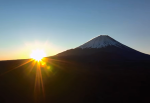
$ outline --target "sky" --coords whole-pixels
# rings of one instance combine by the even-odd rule
[[[99,35],[108,35],[118,41],[130,47],[147,54],[150,54],[150,46],[149,48],[150,40],[150,0],[0,0],[0,60],[19,59],[23,59],[30,58],[30,53],[31,55],[32,50],[38,49],[42,49],[46,51],[47,56],[51,56],[66,50],[77,47],[95,37]]]

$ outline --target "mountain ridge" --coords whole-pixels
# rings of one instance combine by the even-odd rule
[[[127,46],[119,42],[107,35],[101,35],[97,37],[96,37],[85,43],[73,49],[70,49],[66,51],[60,53],[55,56],[61,57],[78,58],[86,59],[85,58],[90,60],[91,59],[104,61],[107,57],[107,60],[150,60],[150,55],[142,53],[143,52],[138,51]]]

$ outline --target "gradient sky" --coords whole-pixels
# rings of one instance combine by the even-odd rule
[[[68,49],[74,48],[78,46],[99,35],[108,35],[120,42],[130,47],[145,53],[150,54],[150,0],[0,0],[0,60],[15,59],[20,59],[29,58],[32,50],[38,48],[43,48],[48,56],[53,55]]]

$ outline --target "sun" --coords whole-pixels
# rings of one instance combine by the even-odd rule
[[[34,49],[30,55],[30,57],[36,60],[36,61],[40,61],[43,57],[46,57],[46,52],[45,54],[44,50],[40,49],[36,49],[35,51]]]

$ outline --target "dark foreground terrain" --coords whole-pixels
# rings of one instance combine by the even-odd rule
[[[150,101],[150,61],[140,61],[116,62],[112,63],[108,62],[92,63],[81,63],[73,62],[65,60],[58,60],[45,58],[42,62],[38,63],[34,61],[32,61],[24,65],[22,65],[30,60],[24,60],[2,61],[0,63],[0,103],[117,103],[149,103]],[[19,68],[18,66],[22,64]]]

